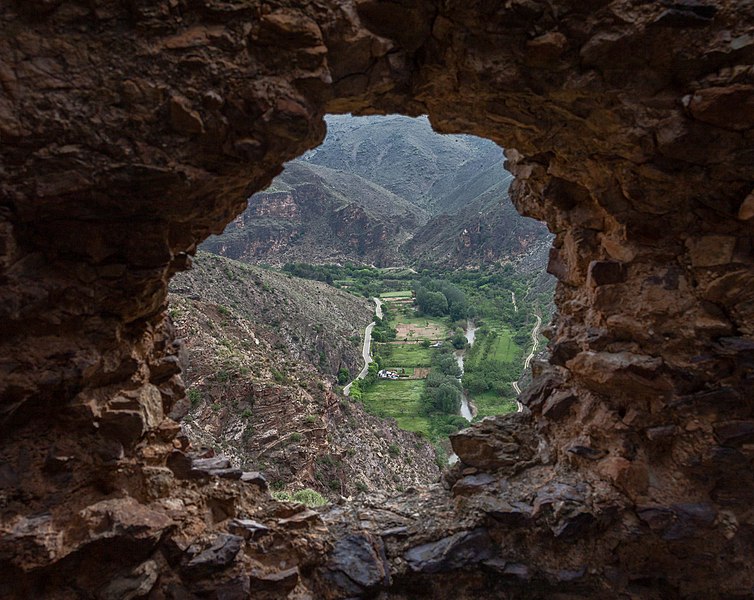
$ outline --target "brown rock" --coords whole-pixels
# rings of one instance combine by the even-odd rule
[[[689,112],[695,119],[727,129],[742,130],[754,127],[754,85],[736,84],[730,86],[701,89],[692,95],[687,104]]]
[[[692,265],[697,268],[712,267],[726,264],[730,262],[732,258],[736,243],[736,238],[729,236],[706,236],[701,238],[691,239],[686,242],[690,255]]]
[[[616,261],[593,261],[589,264],[588,277],[591,284],[597,286],[615,284],[624,282],[627,276],[626,272],[626,268],[624,264]]]
[[[526,42],[527,64],[540,67],[549,65],[556,61],[566,49],[568,45],[567,37],[559,32],[549,32]]]
[[[196,134],[204,132],[204,124],[198,112],[192,109],[188,100],[182,96],[174,95],[170,100],[169,108],[171,125],[176,132],[187,134]]]

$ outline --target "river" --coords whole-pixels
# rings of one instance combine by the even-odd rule
[[[470,423],[473,418],[472,406],[469,401],[468,393],[464,390],[462,390],[461,404],[460,409],[460,415]],[[475,333],[477,328],[473,322],[469,320],[467,323],[467,328],[465,334],[469,347],[473,345],[475,338]],[[462,376],[463,375],[464,363],[465,349],[455,351],[456,359]],[[448,458],[448,464],[453,465],[459,460],[455,453],[451,453]],[[459,382],[462,380],[459,376]]]
[[[469,401],[468,393],[463,389],[461,401],[460,415],[468,421],[471,422],[473,418],[473,415]],[[476,325],[471,321],[467,321],[467,328],[465,334],[469,347],[473,345],[475,339]],[[455,351],[455,356],[462,375],[464,370],[464,363],[465,349]],[[459,382],[462,380],[459,376]]]

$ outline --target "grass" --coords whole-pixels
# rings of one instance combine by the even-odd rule
[[[472,352],[467,352],[466,357],[467,364],[477,363],[475,362],[485,359],[503,362],[515,362],[520,361],[522,352],[519,346],[514,342],[510,330],[499,324],[495,323],[487,326],[491,331],[487,334],[482,334],[478,331]]]
[[[386,292],[380,294],[380,298],[394,299],[401,298],[411,298],[413,293],[409,290],[403,290],[405,291]]]
[[[379,416],[395,418],[400,428],[410,431],[421,432],[428,436],[430,431],[429,418],[418,416],[420,412],[420,398],[425,385],[424,380],[399,381],[378,381],[363,394],[363,402],[368,411]]]
[[[517,406],[515,400],[500,397],[495,391],[488,391],[474,396],[473,395],[472,402],[477,410],[477,419],[481,419],[487,416],[491,416],[504,414],[517,411]]]
[[[517,359],[520,352],[519,348],[512,338],[510,331],[504,328],[496,328],[497,336],[492,342],[489,358],[506,362],[510,362]]]
[[[385,363],[402,367],[429,367],[431,364],[431,357],[432,349],[428,348],[424,348],[417,344],[390,344],[392,351],[387,357],[381,350],[387,344],[376,344],[377,352],[385,356]]]

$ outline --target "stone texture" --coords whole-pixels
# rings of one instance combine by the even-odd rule
[[[0,5],[0,174],[0,571],[0,597],[93,597],[113,580],[138,590],[150,583],[137,569],[153,559],[161,574],[149,593],[155,598],[240,597],[271,576],[303,597],[338,598],[352,593],[320,577],[339,541],[380,531],[402,531],[383,539],[387,579],[368,592],[396,598],[548,597],[745,598],[754,586],[751,534],[754,308],[750,224],[754,155],[751,151],[754,4],[727,0],[656,2],[551,0],[297,3],[135,1],[124,3],[42,1]],[[497,480],[456,499],[439,485],[394,498],[372,497],[288,523],[259,486],[220,477],[160,477],[173,450],[190,451],[175,429],[159,427],[164,415],[180,416],[185,393],[173,359],[180,351],[165,307],[169,276],[188,267],[197,244],[242,212],[250,192],[264,188],[284,163],[322,141],[326,112],[428,114],[437,131],[484,135],[506,148],[512,200],[521,213],[547,222],[556,235],[548,269],[558,277],[557,315],[548,330],[557,378],[546,368],[526,396],[527,414],[481,422],[452,442],[462,461]],[[276,543],[239,538],[207,556],[207,568],[183,569],[224,536],[233,517],[266,523]],[[578,399],[560,410],[546,402],[563,391]]]
[[[486,531],[478,529],[472,531],[460,532],[449,537],[410,549],[405,555],[406,560],[413,571],[432,573],[443,571],[450,571],[461,568],[490,559],[494,554],[493,544]]]

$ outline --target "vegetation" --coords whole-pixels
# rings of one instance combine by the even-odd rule
[[[273,491],[271,495],[275,500],[286,502],[296,502],[311,507],[317,507],[326,505],[329,502],[321,494],[311,489],[307,488],[292,493],[285,491]]]
[[[425,384],[424,380],[400,380],[396,381],[378,380],[363,395],[363,401],[366,408],[373,414],[383,417],[395,418],[401,428],[410,431],[420,432],[430,438],[430,419],[422,415],[421,400]]]
[[[383,319],[377,319],[373,332],[373,362],[365,379],[355,382],[351,389],[351,399],[363,402],[369,411],[380,416],[395,418],[401,428],[418,432],[434,440],[440,439],[468,424],[459,414],[462,389],[466,389],[477,410],[477,418],[516,410],[515,393],[511,384],[521,376],[522,359],[529,344],[535,309],[546,315],[550,298],[548,293],[530,290],[534,277],[516,274],[510,265],[495,270],[467,270],[444,273],[427,269],[421,272],[380,270],[372,267],[323,265],[317,266],[295,264],[284,267],[288,272],[329,282],[350,292],[383,298]],[[464,330],[468,318],[478,325],[475,343],[468,348]],[[452,349],[466,349],[462,384],[457,380],[461,375]],[[380,380],[376,373],[383,368],[397,371],[401,377],[398,381]],[[412,296],[416,295],[413,305],[404,301]],[[515,307],[512,301],[512,294],[518,299]]]
[[[377,344],[375,348],[375,353],[386,366],[394,367],[429,367],[431,364],[432,349],[428,347],[424,347],[419,344]]]

